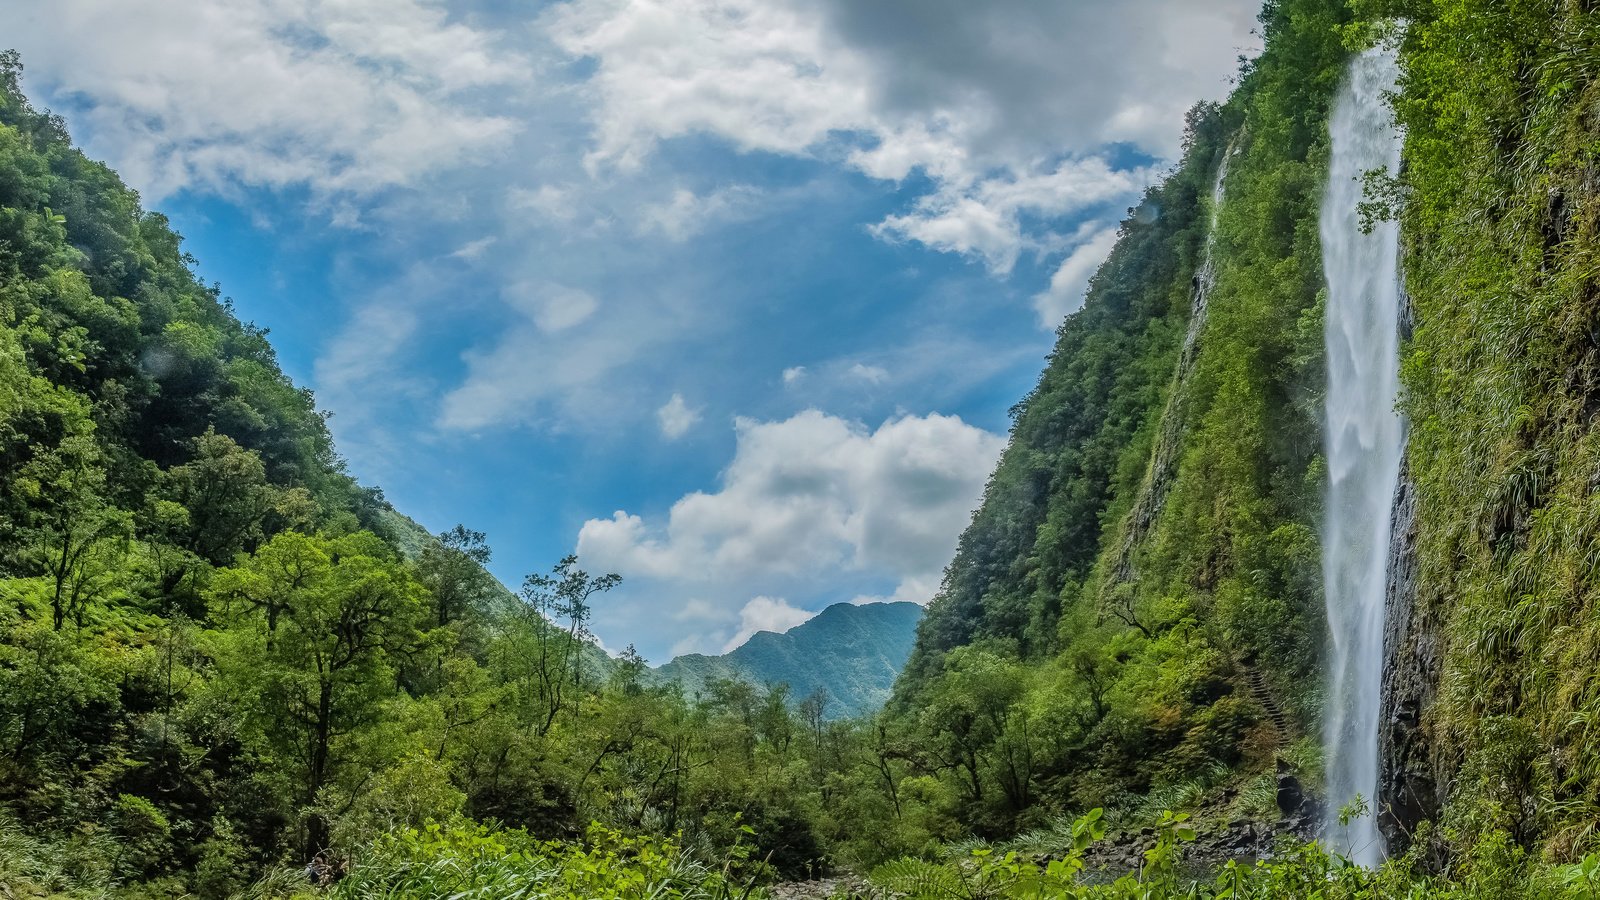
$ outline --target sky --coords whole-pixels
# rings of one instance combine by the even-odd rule
[[[202,279],[220,284],[242,318],[268,328],[287,373],[314,390],[353,474],[435,533],[460,522],[489,535],[494,573],[511,588],[574,551],[585,569],[625,577],[595,608],[595,633],[613,651],[632,643],[655,664],[683,652],[723,653],[759,630],[786,630],[835,601],[930,600],[1004,444],[1008,409],[1034,385],[1062,318],[1076,309],[1126,210],[1176,159],[1185,109],[1228,93],[1241,56],[1257,49],[1251,0],[756,0],[0,0],[5,43],[21,51],[29,96],[62,116],[87,153],[110,164],[184,235]]]

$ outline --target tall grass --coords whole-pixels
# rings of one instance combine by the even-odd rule
[[[116,844],[109,836],[93,833],[79,835],[57,842],[47,841],[26,830],[7,812],[0,810],[0,897],[50,896],[83,900],[110,900],[115,886],[110,866],[116,855]]]

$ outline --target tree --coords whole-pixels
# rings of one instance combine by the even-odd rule
[[[420,580],[427,586],[434,602],[436,624],[441,627],[448,626],[469,612],[477,610],[494,594],[496,583],[485,567],[491,559],[491,552],[484,534],[458,524],[453,529],[438,534],[435,541],[424,546],[417,561]]]
[[[582,648],[589,637],[588,624],[592,615],[591,598],[597,594],[607,592],[620,583],[621,577],[615,573],[594,577],[578,567],[576,555],[562,558],[549,575],[535,574],[525,578],[521,595],[532,618],[529,623],[537,633],[537,652],[535,671],[546,712],[538,734],[547,734],[561,711],[580,694],[582,677]],[[554,632],[553,624],[566,619],[565,633]]]
[[[51,580],[51,606],[53,627],[59,631],[69,616],[81,623],[86,606],[110,588],[112,577],[126,552],[130,528],[127,514],[111,506],[105,497],[106,477],[98,448],[89,433],[69,435],[58,447],[41,452],[24,467],[13,488],[34,508],[29,534],[29,555]]]
[[[307,854],[315,854],[327,846],[327,822],[315,804],[337,765],[338,741],[377,718],[380,700],[395,690],[391,657],[408,651],[420,639],[419,628],[427,609],[426,592],[380,539],[366,531],[335,538],[284,532],[234,569],[219,573],[213,595],[224,610],[234,608],[233,652],[228,662],[233,679],[262,696],[254,718],[257,726],[285,758],[298,759],[302,809],[307,810]],[[239,596],[251,601],[235,609]]]
[[[278,499],[279,492],[267,482],[265,467],[258,453],[243,448],[230,437],[209,428],[193,441],[195,459],[166,472],[165,485],[168,496],[188,510],[187,546],[196,554],[217,565],[227,564],[237,552],[253,550],[256,542],[263,537],[263,521]]]

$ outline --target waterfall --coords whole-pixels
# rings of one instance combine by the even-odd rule
[[[1224,149],[1218,164],[1212,187],[1207,235],[1201,265],[1194,278],[1191,300],[1192,307],[1190,319],[1180,354],[1180,368],[1185,372],[1195,356],[1199,334],[1203,330],[1209,297],[1216,280],[1215,246],[1217,238],[1217,228],[1221,209],[1225,196],[1225,187],[1233,150],[1231,141]]]
[[[1326,727],[1327,809],[1326,838],[1331,848],[1369,867],[1381,861],[1384,851],[1373,810],[1341,827],[1339,809],[1360,795],[1371,806],[1377,793],[1381,679],[1384,647],[1386,576],[1393,504],[1406,429],[1397,411],[1400,296],[1397,223],[1384,220],[1363,234],[1358,209],[1364,197],[1362,174],[1380,167],[1397,172],[1402,142],[1384,95],[1396,87],[1399,70],[1395,51],[1380,46],[1355,57],[1328,124],[1332,141],[1329,177],[1319,220],[1326,280],[1325,341],[1327,368],[1325,451],[1329,476],[1324,528],[1323,567],[1330,642]]]

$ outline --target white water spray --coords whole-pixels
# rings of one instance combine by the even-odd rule
[[[1326,732],[1327,808],[1326,838],[1331,848],[1366,866],[1378,864],[1385,853],[1373,810],[1341,826],[1339,810],[1359,795],[1372,806],[1378,783],[1378,735],[1391,512],[1405,437],[1403,421],[1397,412],[1400,297],[1397,223],[1383,220],[1364,235],[1357,207],[1364,198],[1362,174],[1375,169],[1398,170],[1402,142],[1384,95],[1398,83],[1398,63],[1393,49],[1375,48],[1355,57],[1329,122],[1333,156],[1319,222],[1326,280],[1325,343],[1327,366],[1325,452],[1329,475],[1323,546],[1324,585],[1330,636]]]

